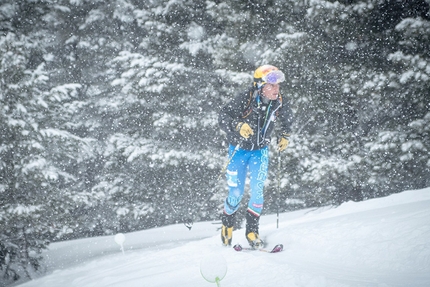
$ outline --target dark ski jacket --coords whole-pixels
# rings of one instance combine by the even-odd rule
[[[290,135],[293,121],[293,115],[288,102],[279,94],[278,99],[271,101],[261,96],[257,90],[252,87],[248,90],[240,94],[222,108],[219,114],[218,120],[220,127],[227,135],[227,139],[229,144],[236,146],[240,143],[240,148],[247,150],[255,150],[260,149],[266,146],[270,143],[272,133],[274,129],[275,123],[279,121],[280,126],[278,135],[285,133]],[[245,140],[236,129],[239,122],[247,122],[253,130],[254,134]]]

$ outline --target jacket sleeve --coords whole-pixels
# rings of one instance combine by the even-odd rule
[[[249,96],[246,92],[236,97],[222,108],[219,113],[218,120],[219,125],[221,129],[228,134],[236,132],[236,127],[238,123],[242,121],[242,116],[247,104]]]
[[[280,124],[280,131],[279,135],[284,134],[291,134],[292,130],[292,125],[294,121],[294,117],[289,103],[284,97],[283,100],[281,112],[279,116]]]

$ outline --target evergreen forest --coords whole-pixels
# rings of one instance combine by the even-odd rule
[[[128,232],[177,223],[218,220],[228,188],[221,170],[228,159],[225,135],[220,131],[217,120],[220,108],[252,84],[254,69],[263,64],[275,65],[285,73],[287,79],[281,86],[281,93],[291,104],[295,120],[289,146],[283,153],[277,153],[275,140],[271,143],[270,172],[265,188],[265,214],[365,200],[411,189],[430,187],[430,0],[170,0],[2,0],[0,4],[0,286],[5,286],[23,276],[30,277],[42,269],[42,252],[51,242]]]

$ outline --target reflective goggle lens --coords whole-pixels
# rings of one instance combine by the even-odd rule
[[[265,82],[271,84],[276,84],[285,81],[285,76],[283,72],[279,70],[275,70],[270,72],[262,78],[263,82]]]

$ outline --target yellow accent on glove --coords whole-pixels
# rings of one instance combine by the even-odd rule
[[[285,150],[287,147],[289,143],[289,142],[288,138],[289,134],[282,134],[280,138],[279,136],[278,143],[278,150],[281,151]]]
[[[236,131],[239,131],[240,135],[246,139],[250,138],[248,137],[254,134],[253,130],[252,129],[247,123],[241,122],[236,127]]]

